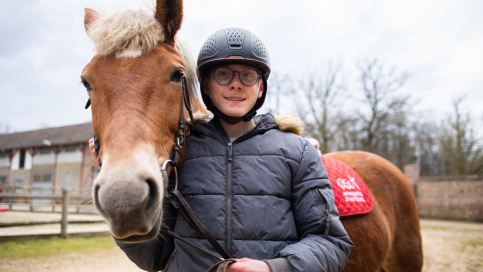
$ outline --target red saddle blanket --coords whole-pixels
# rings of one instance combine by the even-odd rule
[[[372,197],[365,183],[362,179],[349,165],[342,161],[331,157],[322,156],[322,160],[325,166],[329,179],[331,183],[335,198],[335,204],[341,217],[346,216],[369,213],[373,207],[373,202]]]

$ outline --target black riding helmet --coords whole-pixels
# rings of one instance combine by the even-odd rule
[[[263,105],[267,90],[267,80],[270,73],[270,61],[268,51],[262,41],[250,31],[239,28],[226,28],[218,31],[213,34],[206,40],[202,46],[198,56],[197,65],[200,76],[200,85],[203,89],[203,79],[211,69],[221,64],[230,64],[235,63],[253,66],[262,72],[261,76],[264,86],[264,90],[262,95],[257,101],[252,109],[244,117],[236,117],[226,116],[213,105],[209,96],[205,94],[201,91],[202,98],[207,108],[216,116],[223,119],[230,124],[235,124],[241,121],[249,121],[256,115],[256,111]]]

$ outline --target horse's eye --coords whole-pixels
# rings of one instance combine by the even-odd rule
[[[88,81],[83,77],[81,77],[81,81],[84,86],[88,92],[91,91],[91,87]]]
[[[171,76],[171,80],[175,82],[181,82],[181,80],[184,75],[183,70],[176,70]]]

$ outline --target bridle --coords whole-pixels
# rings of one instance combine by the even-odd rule
[[[180,116],[174,143],[170,156],[162,165],[161,169],[163,180],[168,182],[167,190],[168,192],[168,197],[174,207],[180,210],[184,216],[195,230],[199,234],[209,241],[210,243],[222,257],[221,258],[176,234],[172,231],[163,223],[161,227],[161,231],[195,248],[200,251],[217,259],[221,262],[225,260],[231,259],[231,257],[199,220],[194,213],[191,208],[178,189],[178,182],[177,167],[179,163],[180,154],[185,142],[186,123],[184,119],[184,108],[187,109],[191,122],[191,128],[195,127],[195,122],[192,111],[188,89],[185,76],[181,75],[182,91],[182,96],[180,106]],[[99,156],[100,147],[100,143],[94,134],[95,151],[99,166],[99,167],[103,165]],[[167,169],[169,164],[175,177],[174,184],[171,184]],[[174,47],[175,47],[173,43],[166,38],[163,42]],[[90,97],[86,103],[85,110],[91,105]]]

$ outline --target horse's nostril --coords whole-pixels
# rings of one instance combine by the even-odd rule
[[[148,184],[149,190],[148,196],[145,208],[146,214],[150,214],[153,209],[157,209],[160,202],[159,200],[160,193],[159,188],[156,182],[152,179],[149,179],[149,178],[144,181]]]
[[[94,203],[96,208],[101,215],[107,219],[109,216],[105,211],[100,204],[99,197],[99,192],[100,186],[98,185],[96,185],[93,190],[94,190]]]

